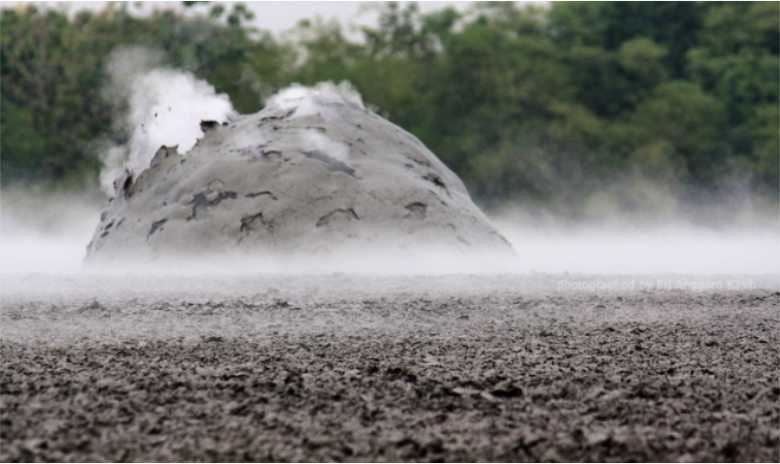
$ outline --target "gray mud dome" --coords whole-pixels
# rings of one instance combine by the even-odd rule
[[[0,461],[725,461],[780,461],[780,295],[778,281],[756,281],[750,290],[632,290],[605,292],[566,290],[567,276],[402,278],[214,276],[183,278],[85,276],[52,278],[36,275],[0,281]]]
[[[204,134],[191,151],[182,156],[175,147],[163,147],[154,155],[149,167],[138,175],[129,172],[115,181],[115,195],[101,219],[87,250],[91,261],[111,260],[118,257],[146,260],[162,257],[211,254],[245,255],[329,254],[343,250],[381,247],[402,252],[433,248],[465,253],[489,251],[512,253],[510,246],[474,204],[460,179],[415,137],[363,107],[361,103],[338,94],[310,90],[303,95],[273,99],[263,111],[222,123],[207,120],[200,124]]]

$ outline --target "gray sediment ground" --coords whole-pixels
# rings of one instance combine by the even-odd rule
[[[186,460],[245,461],[353,460],[542,461],[574,460],[639,461],[780,461],[780,281],[779,277],[615,276],[540,275],[419,277],[218,275],[207,276],[37,275],[0,277],[0,461]]]

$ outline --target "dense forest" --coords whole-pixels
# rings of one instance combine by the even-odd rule
[[[293,82],[349,81],[373,109],[414,134],[464,179],[477,202],[488,207],[515,202],[574,217],[597,215],[607,210],[676,211],[707,201],[723,206],[726,214],[759,204],[777,208],[779,175],[780,3],[555,3],[525,6],[512,3],[480,3],[463,12],[448,8],[423,15],[414,4],[384,6],[376,27],[363,27],[359,38],[349,35],[336,23],[311,19],[282,37],[252,27],[253,12],[243,5],[189,3],[147,15],[134,14],[132,4],[108,5],[101,11],[70,14],[28,5],[2,9],[0,16],[1,75],[0,129],[1,171],[3,186],[40,184],[54,188],[97,187],[101,138],[127,136],[112,130],[118,109],[103,97],[106,58],[120,45],[139,45],[161,50],[168,66],[189,71],[228,95],[239,112],[256,112],[270,95]]]

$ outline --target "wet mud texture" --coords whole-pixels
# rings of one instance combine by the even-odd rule
[[[780,461],[780,293],[773,288],[738,291],[682,291],[562,292],[547,284],[532,289],[529,282],[489,284],[437,281],[428,287],[419,281],[337,284],[328,281],[308,292],[282,279],[275,283],[253,282],[227,296],[217,291],[185,296],[171,291],[90,299],[87,292],[60,300],[9,295],[2,302],[0,458],[4,461],[158,460],[268,461],[331,460],[506,461],[612,460]]]

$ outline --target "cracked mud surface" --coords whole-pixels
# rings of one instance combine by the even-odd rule
[[[777,278],[753,280],[754,288],[689,290],[632,284],[615,291],[567,290],[564,276],[378,278],[345,276],[208,278],[0,276],[0,407],[0,460],[252,460],[512,460],[615,460],[780,461],[780,283]],[[599,278],[582,278],[598,289]]]

